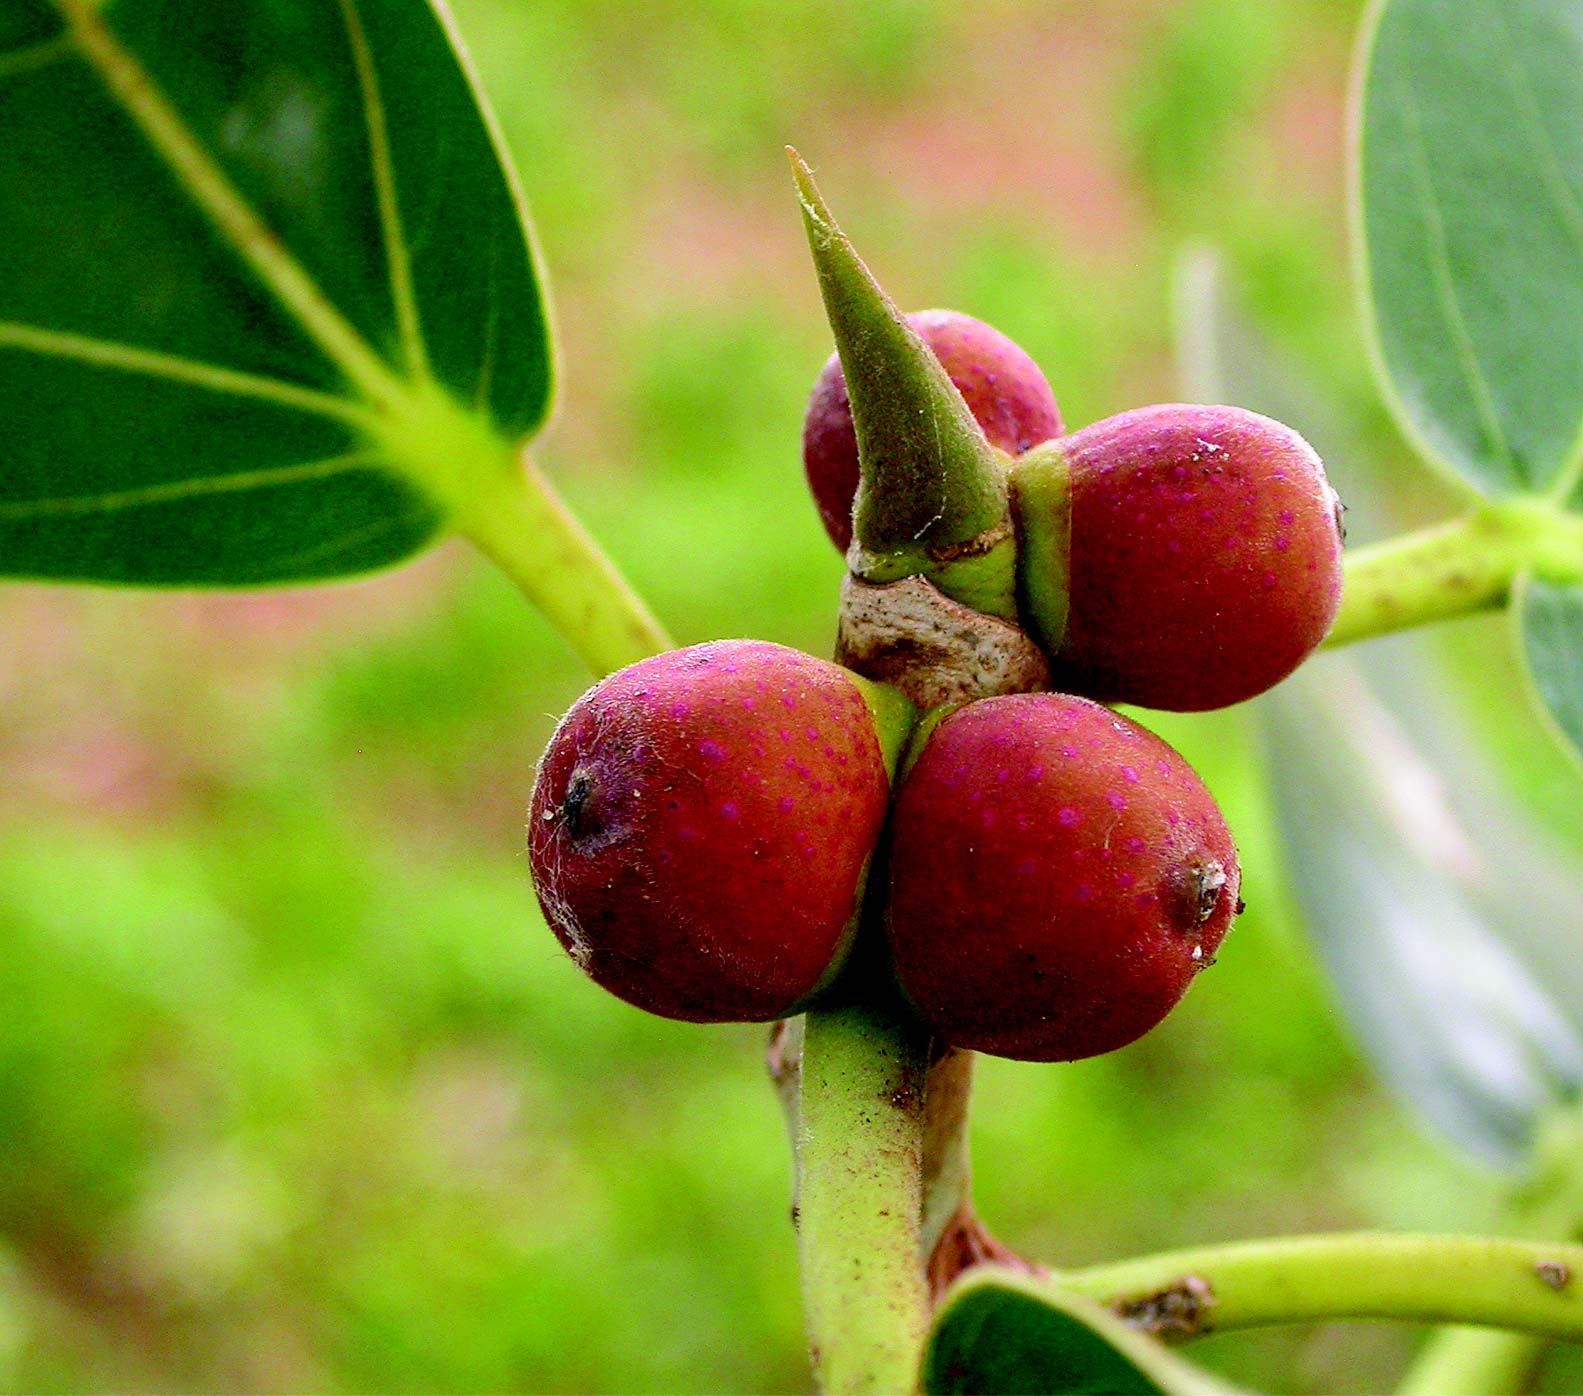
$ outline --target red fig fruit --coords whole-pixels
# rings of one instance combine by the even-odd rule
[[[925,310],[904,317],[938,359],[992,445],[1014,456],[1061,433],[1062,424],[1056,399],[1040,368],[1014,341],[981,320],[950,310]],[[803,435],[803,460],[809,484],[825,528],[836,546],[845,553],[853,538],[853,505],[859,482],[859,456],[846,380],[839,357],[833,353],[817,378],[806,413]]]
[[[1211,962],[1239,906],[1237,853],[1214,799],[1182,757],[1153,734],[1092,701],[1047,692],[985,699],[952,712],[935,727],[900,784],[892,815],[887,924],[898,982],[920,1017],[949,1044],[1022,1060],[1073,1060],[1121,1048],[1154,1027],[1177,1003],[1198,971]]]
[[[888,762],[906,722],[904,700],[830,663],[775,644],[723,640],[649,658],[608,677],[579,699],[560,723],[543,756],[532,800],[529,845],[536,890],[547,922],[575,961],[600,985],[628,1002],[666,1017],[702,1022],[771,1020],[797,1011],[838,972],[853,931],[867,862],[884,825],[889,791]]]
[[[1025,616],[1051,656],[1054,686],[1099,699],[1183,712],[1223,707],[1262,693],[1290,673],[1323,639],[1339,607],[1342,577],[1340,506],[1317,455],[1297,433],[1271,419],[1233,407],[1158,405],[1120,414],[1037,448],[1014,464],[1011,481],[1019,544],[1019,584]]]

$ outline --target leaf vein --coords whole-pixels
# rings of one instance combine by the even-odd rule
[[[386,112],[376,67],[358,9],[358,0],[340,0],[340,6],[357,76],[369,145],[371,166],[392,298],[407,369],[413,376],[427,376],[427,358],[421,319],[413,282],[410,249],[404,233]]]
[[[170,380],[209,391],[264,401],[365,427],[373,421],[361,404],[284,380],[128,344],[17,322],[0,321],[0,348],[78,362],[95,367]]]
[[[1452,341],[1477,414],[1500,461],[1510,474],[1518,474],[1459,300],[1451,267],[1446,230],[1424,144],[1421,112],[1408,78],[1404,76],[1399,85],[1399,95],[1410,132],[1410,168],[1429,236],[1427,255],[1435,296]]]
[[[361,451],[288,466],[257,469],[96,494],[4,502],[0,500],[0,521],[88,516],[177,503],[191,499],[271,488],[313,480],[321,480],[367,468],[381,457],[375,451]]]
[[[54,0],[84,52],[118,102],[170,168],[174,177],[241,259],[245,261],[321,349],[364,394],[388,407],[400,406],[407,398],[407,389],[344,316],[240,192],[155,83],[152,76],[110,30],[93,0]]]
[[[387,516],[347,532],[337,537],[273,560],[273,566],[289,571],[314,563],[321,563],[372,539],[417,522],[423,516],[418,510],[408,509],[391,516]]]
[[[0,80],[39,70],[78,54],[77,46],[69,33],[62,33],[51,38],[0,54]]]

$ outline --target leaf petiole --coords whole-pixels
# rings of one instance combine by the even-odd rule
[[[1486,1325],[1583,1342],[1583,1246],[1557,1243],[1382,1233],[1346,1233],[1253,1241],[1172,1252],[1059,1274],[1050,1283],[1105,1302],[1157,1336],[1187,1338],[1206,1333],[1278,1324],[1361,1318]]]
[[[1346,555],[1341,609],[1324,645],[1331,647],[1503,605],[1518,577],[1529,571],[1554,582],[1583,582],[1583,517],[1537,497],[1487,504],[1463,517],[1360,548]]]

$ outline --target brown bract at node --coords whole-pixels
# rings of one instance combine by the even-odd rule
[[[953,1283],[965,1272],[982,1265],[997,1265],[1026,1274],[1036,1275],[1047,1274],[1047,1268],[1026,1260],[991,1234],[981,1221],[970,1203],[965,1202],[947,1224],[925,1264],[931,1299],[936,1305]]]
[[[1025,1060],[1070,1060],[1123,1047],[1158,1024],[1212,959],[1235,914],[1240,876],[1236,850],[1214,799],[1185,761],[1155,735],[1094,702],[1058,694],[1023,694],[974,702],[939,721],[898,789],[892,816],[886,923],[899,984],[922,1020],[952,1045]]]
[[[1014,341],[983,321],[951,310],[925,310],[904,317],[938,359],[992,445],[1013,457],[1061,433],[1062,423],[1056,399],[1040,367]],[[802,450],[808,482],[827,533],[844,554],[853,540],[853,507],[860,476],[858,447],[845,375],[838,355],[832,354],[816,381],[805,416]]]
[[[1017,626],[969,608],[939,592],[926,578],[915,576],[888,584],[870,584],[848,574],[843,583],[836,658],[844,665],[870,679],[895,686],[920,710],[958,704],[993,695],[1042,689],[1049,683],[1049,664],[1036,642]]]
[[[595,981],[628,1002],[663,1016],[694,1021],[764,1021],[796,1012],[835,976],[849,945],[868,858],[880,835],[889,796],[886,760],[861,680],[830,663],[776,644],[724,640],[654,657],[608,677],[582,697],[561,721],[542,759],[531,807],[529,845],[536,890],[547,921],[568,952]]]
[[[1021,594],[1025,613],[1051,653],[1055,687],[1106,701],[1183,711],[1223,707],[1259,694],[1289,674],[1323,640],[1339,607],[1342,580],[1340,506],[1317,455],[1296,432],[1264,416],[1230,407],[1159,405],[1119,414],[1034,450],[1012,469],[1012,495],[1018,523]],[[1064,463],[1065,490],[1040,491],[1034,484]]]

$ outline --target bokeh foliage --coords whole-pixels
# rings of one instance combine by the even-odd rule
[[[0,1383],[14,1389],[785,1390],[806,1388],[785,1147],[754,1029],[702,1029],[643,1018],[585,984],[537,920],[520,832],[537,749],[584,679],[562,645],[487,565],[453,547],[406,570],[334,591],[206,599],[7,586],[0,596]],[[1224,247],[1256,321],[1300,365],[1358,450],[1331,465],[1340,489],[1367,477],[1401,522],[1435,515],[1447,500],[1392,431],[1371,387],[1347,279],[1341,167],[1344,71],[1358,6],[1309,0],[1066,3],[799,5],[797,18],[752,0],[634,6],[615,0],[462,0],[457,12],[536,211],[562,342],[561,402],[542,459],[682,641],[749,633],[821,651],[830,643],[838,567],[802,489],[795,442],[806,391],[829,346],[778,145],[796,141],[898,300],[955,306],[994,321],[1046,365],[1071,424],[1173,394],[1168,270],[1180,239],[1205,235]],[[1237,712],[1156,723],[1216,789],[1243,847],[1249,912],[1215,968],[1163,1030],[1112,1058],[1063,1068],[984,1062],[974,1132],[983,1214],[1018,1247],[1063,1263],[1289,1228],[1494,1225],[1499,1184],[1433,1144],[1378,1088],[1340,1029],[1285,892],[1252,726]],[[1447,678],[1504,756],[1529,809],[1578,842],[1578,790],[1520,704],[1499,621],[1462,622],[1446,635]],[[1195,1355],[1269,1391],[1378,1389],[1413,1335],[1362,1329],[1210,1340]]]

